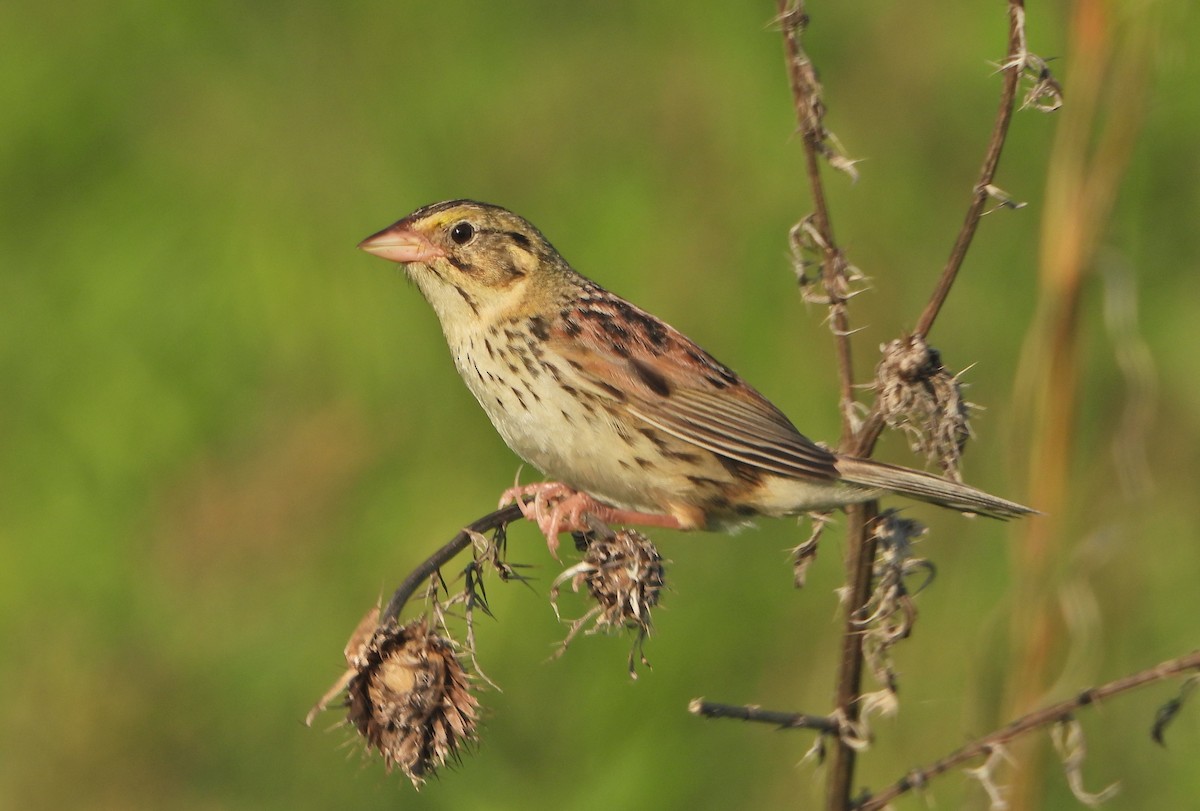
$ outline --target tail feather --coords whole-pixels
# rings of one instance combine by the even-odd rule
[[[1002,520],[1038,513],[1034,509],[989,494],[981,490],[928,473],[867,459],[838,456],[836,465],[841,478],[848,483],[869,488],[877,488],[917,500],[964,512],[978,514]]]

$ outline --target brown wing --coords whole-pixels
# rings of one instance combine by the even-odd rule
[[[836,478],[833,454],[801,435],[782,412],[732,372],[675,329],[598,287],[581,304],[562,312],[549,333],[556,352],[565,358],[582,383],[647,425],[721,456],[782,476],[824,480]]]

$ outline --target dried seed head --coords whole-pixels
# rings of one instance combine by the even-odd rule
[[[568,580],[577,593],[584,586],[596,605],[582,617],[574,622],[560,649],[560,654],[589,621],[594,620],[592,631],[627,627],[637,630],[636,652],[651,629],[651,609],[656,606],[665,583],[663,561],[655,546],[645,535],[632,529],[622,528],[613,535],[595,537],[588,546],[583,560],[565,571],[554,581],[551,598],[557,612],[556,600],[559,586]],[[630,653],[630,673],[635,677],[633,652]]]
[[[882,357],[876,371],[876,386],[881,413],[890,427],[904,430],[909,436],[912,450],[938,462],[947,477],[961,482],[960,464],[962,452],[971,434],[969,419],[970,405],[962,397],[960,382],[942,365],[938,351],[930,347],[917,335],[891,341],[881,349]]]
[[[582,562],[566,571],[556,581],[556,586],[568,578],[577,592],[583,585],[598,607],[597,626],[630,627],[648,631],[650,626],[650,610],[656,605],[664,583],[664,569],[662,559],[653,543],[644,534],[624,527],[611,538],[598,538],[589,545]]]
[[[400,627],[392,620],[374,629],[370,637],[360,641],[355,651],[347,650],[347,660],[354,672],[346,687],[347,719],[365,739],[368,747],[379,750],[389,768],[399,767],[416,787],[449,759],[457,757],[463,744],[475,741],[479,705],[470,690],[468,675],[455,654],[452,641],[432,633],[423,617]]]

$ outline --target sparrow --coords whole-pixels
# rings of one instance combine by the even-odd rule
[[[361,242],[360,249],[400,265],[435,312],[459,374],[509,448],[551,480],[506,490],[501,504],[517,500],[526,516],[536,521],[554,550],[559,532],[587,530],[589,516],[605,523],[638,524],[685,530],[727,529],[761,516],[778,517],[833,509],[894,494],[964,512],[1006,519],[1036,512],[1028,507],[923,471],[837,453],[803,436],[779,408],[681,332],[575,271],[532,223],[499,206],[461,199],[426,205]]]

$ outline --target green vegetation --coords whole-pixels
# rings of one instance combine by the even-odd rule
[[[610,808],[812,808],[822,784],[800,760],[812,736],[690,717],[691,697],[824,713],[832,695],[841,535],[827,536],[804,592],[793,592],[786,550],[808,534],[785,520],[727,537],[656,533],[671,584],[646,651],[655,668],[629,684],[626,638],[579,638],[562,660],[544,662],[563,635],[545,596],[559,569],[532,526],[513,527],[509,557],[533,565],[534,589],[491,583],[492,620],[480,623],[479,659],[505,692],[485,692],[482,748],[416,795],[403,779],[359,758],[347,732],[302,727],[304,713],[342,668],[341,646],[365,610],[436,546],[493,506],[518,466],[456,376],[430,311],[396,271],[354,249],[355,242],[424,203],[464,195],[502,204],[535,221],[576,268],[680,327],[764,391],[811,437],[837,440],[836,373],[822,308],[801,304],[787,258],[786,229],[809,210],[772,4],[365,3],[361,4],[16,3],[0,9],[0,188],[0,796],[2,809]],[[1099,252],[1098,269],[1131,280],[1158,381],[1143,444],[1122,420],[1131,392],[1117,356],[1129,337],[1106,332],[1102,276],[1091,276],[1081,315],[1081,382],[1066,547],[1044,593],[1078,608],[1052,656],[1053,699],[1195,647],[1200,574],[1200,353],[1196,352],[1200,98],[1200,17],[1186,0],[1131,5],[1163,22],[1145,93],[1113,114],[1147,116]],[[825,82],[831,127],[861,164],[860,182],[829,178],[837,236],[875,287],[853,303],[860,380],[868,380],[876,346],[913,325],[962,218],[1000,86],[988,63],[1004,51],[1004,4],[813,4],[809,45]],[[1015,591],[1010,527],[911,507],[932,529],[922,549],[939,567],[913,638],[899,648],[901,716],[881,724],[859,779],[875,788],[1002,722]],[[1057,118],[1026,111],[1017,115],[997,182],[1028,208],[989,215],[931,341],[970,384],[969,399],[984,406],[964,465],[969,482],[1028,503],[1023,411],[1014,405],[1019,352],[1036,304],[1041,207]],[[1187,707],[1161,751],[1148,738],[1154,709],[1176,688],[1164,684],[1086,715],[1092,787],[1123,781],[1113,808],[1189,807],[1200,793],[1196,707]],[[1111,451],[1113,436],[1132,437],[1148,460],[1154,488],[1130,501]],[[1044,57],[1068,53],[1066,12],[1030,4],[1030,46]],[[934,787],[941,808],[981,791],[955,775]],[[1046,770],[1047,808],[1071,802],[1060,774]],[[882,457],[911,462],[900,437],[890,438]],[[564,614],[584,612],[575,595],[562,596]]]

